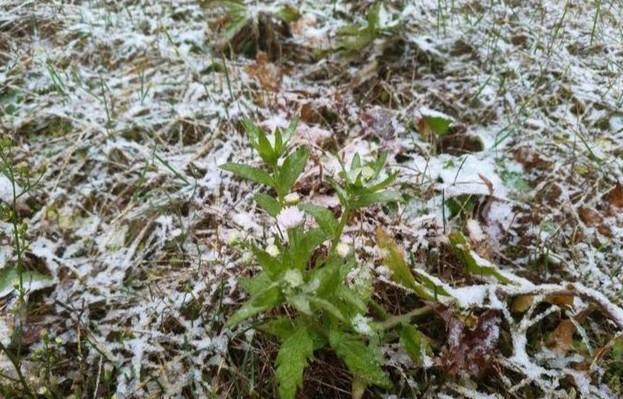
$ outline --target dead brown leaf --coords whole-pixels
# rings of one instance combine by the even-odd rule
[[[580,218],[586,225],[591,226],[595,226],[600,224],[603,222],[603,218],[599,212],[592,208],[586,207],[582,207],[578,210],[578,214]]]
[[[268,55],[262,51],[258,51],[256,55],[256,60],[255,64],[246,67],[244,71],[257,79],[264,90],[276,91],[275,92],[280,90],[282,78],[282,72],[280,68],[274,64],[269,62]]]
[[[619,183],[617,183],[606,195],[606,199],[609,203],[611,205],[618,208],[623,208],[623,186]]]
[[[511,306],[511,311],[514,313],[523,313],[528,310],[533,303],[534,299],[534,295],[519,295],[513,299]]]
[[[564,308],[571,308],[573,305],[574,300],[574,296],[572,295],[549,295],[546,299],[547,302]]]
[[[567,354],[571,350],[573,346],[573,335],[575,331],[575,327],[571,320],[567,319],[566,320],[562,320],[556,328],[550,335],[547,340],[547,346],[553,351],[563,356]]]
[[[500,333],[501,318],[497,310],[488,310],[474,319],[469,319],[468,323],[457,318],[451,309],[438,307],[437,312],[445,322],[447,335],[446,342],[439,359],[439,366],[447,373],[453,375],[466,374],[473,377],[482,377],[489,369],[492,363],[491,361],[495,355]],[[474,325],[469,329],[468,324]]]

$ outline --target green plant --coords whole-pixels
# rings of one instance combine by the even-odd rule
[[[0,299],[17,292],[17,303],[14,309],[18,317],[15,329],[10,347],[0,342],[0,351],[4,352],[16,371],[17,379],[1,373],[0,377],[10,380],[17,390],[27,397],[35,397],[21,370],[23,324],[25,323],[27,307],[27,292],[52,284],[50,278],[38,272],[25,270],[26,236],[26,225],[21,221],[19,201],[23,198],[38,184],[39,180],[32,180],[29,166],[24,162],[16,162],[14,143],[11,139],[0,137],[0,184],[7,186],[10,195],[4,198],[0,198],[0,219],[12,226],[12,244],[14,251],[14,259],[11,266],[3,266],[0,270]]]
[[[285,5],[276,10],[272,7],[255,7],[251,9],[241,0],[207,0],[202,2],[206,8],[217,7],[224,9],[225,17],[215,47],[219,52],[228,53],[240,53],[253,58],[258,50],[266,52],[271,59],[279,58],[281,51],[278,39],[290,36],[289,25],[300,17],[299,11],[292,5]]]
[[[289,142],[296,128],[296,120],[284,131],[277,129],[271,136],[248,120],[243,123],[251,145],[257,151],[265,166],[259,167],[236,163],[222,164],[222,169],[264,186],[268,190],[255,195],[255,202],[275,220],[273,243],[263,248],[251,243],[239,243],[249,247],[262,271],[251,278],[241,278],[240,284],[250,297],[230,318],[227,324],[231,328],[246,319],[261,314],[270,317],[259,324],[259,330],[277,337],[281,344],[276,361],[276,377],[281,398],[293,398],[303,382],[303,372],[312,359],[314,352],[327,347],[331,349],[342,359],[353,375],[353,392],[355,396],[361,395],[369,384],[387,388],[391,386],[391,380],[382,367],[380,348],[386,329],[401,326],[399,337],[408,352],[419,358],[425,341],[415,327],[404,325],[412,315],[388,317],[380,305],[375,303],[372,297],[372,277],[367,267],[360,267],[352,247],[344,241],[343,233],[353,211],[376,204],[381,204],[399,200],[399,193],[387,189],[397,175],[384,173],[386,154],[366,163],[356,154],[348,167],[342,164],[341,171],[335,179],[330,178],[329,182],[339,199],[342,211],[339,219],[327,208],[309,203],[298,204],[299,195],[291,192],[295,183],[305,168],[310,152],[305,146],[290,149]],[[410,274],[403,278],[424,297],[431,300],[434,296]],[[312,227],[305,223],[306,216],[312,217],[316,225]],[[371,308],[379,320],[371,318]],[[384,245],[389,245],[390,239],[386,236]],[[399,260],[388,261],[390,267]],[[395,257],[402,256],[396,251]]]
[[[370,45],[375,40],[385,35],[390,35],[396,32],[400,24],[400,19],[389,20],[387,11],[382,2],[378,2],[371,6],[367,13],[365,23],[356,23],[344,26],[337,31],[337,49],[348,54],[356,54]]]

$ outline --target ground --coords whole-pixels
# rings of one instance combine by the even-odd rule
[[[408,256],[411,267],[432,277],[455,298],[419,322],[422,330],[436,342],[428,362],[414,364],[392,345],[383,349],[394,390],[369,389],[365,397],[620,397],[623,393],[622,293],[623,289],[623,7],[615,0],[535,1],[386,1],[375,29],[348,38],[338,34],[349,23],[368,29],[371,1],[303,1],[247,2],[245,7],[207,1],[28,2],[0,1],[0,132],[3,138],[0,190],[3,212],[0,228],[0,397],[273,397],[274,342],[245,325],[230,329],[223,324],[244,299],[238,281],[257,269],[240,248],[227,244],[235,234],[246,240],[264,240],[266,217],[251,198],[259,188],[219,169],[227,161],[258,163],[240,123],[249,117],[270,132],[299,117],[296,140],[312,149],[312,161],[295,187],[302,197],[335,208],[338,201],[322,177],[336,172],[337,160],[388,152],[388,168],[397,171],[401,202],[359,213],[350,231],[359,259],[376,276],[375,294],[389,311],[413,310],[414,296],[390,280],[373,232],[381,225]],[[331,353],[321,352],[307,373],[301,397],[350,397],[349,374]],[[462,231],[478,264],[490,264],[519,285],[508,285],[490,275],[467,272],[451,235]],[[452,358],[470,345],[488,349],[486,365],[463,364],[473,353]],[[496,346],[486,347],[476,336],[496,336]],[[15,287],[21,266],[25,269],[22,296]],[[484,324],[496,319],[494,335]],[[474,327],[456,330],[457,322]],[[453,331],[463,338],[453,343]]]

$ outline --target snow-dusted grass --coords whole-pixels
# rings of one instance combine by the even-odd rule
[[[309,62],[314,52],[336,47],[335,33],[349,23],[364,24],[364,2],[291,2],[301,12],[280,60],[272,64],[241,57],[225,58],[210,49],[217,39],[222,10],[202,7],[197,1],[91,2],[75,5],[52,1],[0,1],[0,129],[16,143],[11,155],[16,165],[25,161],[36,177],[43,170],[43,178],[21,203],[18,214],[27,227],[26,267],[53,277],[54,287],[31,293],[25,310],[14,294],[1,297],[0,330],[3,346],[22,341],[20,348],[10,347],[33,389],[57,398],[80,391],[84,397],[199,397],[274,394],[269,385],[271,346],[250,331],[232,331],[222,326],[242,301],[236,279],[253,271],[246,255],[225,243],[235,233],[244,239],[264,239],[264,225],[251,197],[259,189],[217,169],[227,161],[254,162],[238,122],[247,115],[268,128],[285,127],[293,115],[302,115],[298,138],[312,148],[312,157],[329,176],[338,170],[334,151],[349,162],[354,155],[388,151],[406,201],[394,212],[373,211],[358,216],[358,224],[347,231],[359,256],[373,267],[383,288],[391,284],[372,233],[381,223],[412,256],[414,267],[455,292],[460,307],[499,309],[506,321],[511,354],[499,355],[494,377],[481,385],[462,379],[428,385],[436,365],[408,365],[388,346],[403,395],[527,395],[576,391],[587,397],[618,397],[623,376],[612,376],[609,351],[621,329],[623,211],[610,194],[623,175],[623,73],[621,65],[623,8],[618,1],[550,1],[494,2],[413,0],[396,9],[388,5],[385,23],[400,26],[383,33],[348,63],[334,50],[317,62]],[[462,229],[476,254],[531,283],[515,289],[465,274],[448,249],[447,233]],[[447,146],[421,133],[420,118],[440,113],[453,117],[456,134],[478,137],[485,150],[460,155],[443,153]],[[543,344],[562,318],[577,322],[575,349],[561,355]],[[313,166],[303,173],[301,191],[308,198],[335,208],[337,201]],[[7,268],[16,260],[10,223],[0,223],[0,266]],[[4,352],[0,357],[0,385],[8,398],[20,389],[13,366]],[[535,295],[522,317],[509,313],[509,304],[519,295]],[[280,10],[285,1],[251,4],[251,17]],[[563,289],[576,296],[573,310],[547,298]],[[6,204],[11,195],[9,181],[0,175],[0,199]],[[340,396],[339,373],[324,395]],[[464,209],[452,220],[451,201]],[[21,327],[24,338],[9,337]]]

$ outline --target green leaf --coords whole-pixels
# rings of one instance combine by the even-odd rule
[[[301,228],[293,228],[288,231],[288,238],[290,245],[287,252],[288,259],[283,262],[292,266],[291,267],[296,268],[300,270],[304,269],[312,255],[315,248],[329,238],[329,237],[322,229],[316,228],[304,232]]]
[[[343,284],[341,284],[337,290],[336,293],[338,297],[352,308],[354,312],[363,313],[367,313],[367,306],[366,301],[369,300],[369,297],[363,299],[361,294],[353,289]]]
[[[377,32],[380,28],[380,11],[382,6],[382,2],[377,2],[370,8],[367,14],[367,21],[368,25],[366,29]]]
[[[299,120],[296,116],[290,122],[287,128],[283,133],[283,139],[285,145],[294,135],[298,126]]]
[[[342,206],[345,207],[349,204],[349,200],[350,198],[348,194],[334,179],[330,178],[327,179],[329,183],[336,192],[337,195]]]
[[[255,296],[258,293],[273,282],[267,273],[262,272],[255,276],[251,277],[238,277],[237,281],[239,286],[248,294],[251,296]]]
[[[276,217],[281,210],[281,206],[278,201],[269,195],[264,193],[256,193],[254,197],[255,200],[258,205],[271,216]]]
[[[401,327],[400,334],[400,344],[405,350],[416,364],[421,365],[423,360],[423,356],[430,351],[428,338],[415,327],[410,325],[405,325]]]
[[[266,252],[260,248],[254,247],[253,252],[258,262],[262,268],[271,278],[275,278],[280,274],[283,268],[280,257],[274,257],[270,255]]]
[[[283,136],[280,128],[276,128],[274,134],[275,137],[274,152],[277,158],[278,159],[281,155],[284,148],[284,145]]]
[[[325,262],[321,267],[317,267],[313,269],[309,281],[317,281],[317,287],[315,291],[316,296],[326,299],[329,299],[335,292],[338,285],[342,284],[344,277],[347,274],[342,269],[343,266],[340,259],[336,257],[332,257]]]
[[[416,280],[411,271],[411,269],[407,263],[401,250],[392,238],[388,236],[382,228],[378,227],[376,230],[376,236],[379,247],[384,250],[385,254],[383,257],[383,264],[391,270],[392,274],[392,280],[412,290],[420,297],[427,300],[433,300],[434,296],[418,282]]]
[[[260,156],[264,162],[272,166],[276,166],[277,160],[279,155],[273,148],[268,139],[265,131],[254,123],[252,120],[247,118],[242,121],[243,126],[250,139],[250,143]]]
[[[300,204],[299,208],[313,217],[320,227],[325,233],[331,237],[334,237],[337,231],[338,223],[335,217],[331,211],[323,207],[311,204]]]
[[[329,340],[331,347],[335,350],[337,354],[346,364],[352,374],[370,384],[386,388],[390,388],[392,384],[389,378],[380,365],[379,357],[380,357],[378,348],[368,346],[358,339],[351,335],[334,330],[330,332]]]
[[[340,321],[346,323],[347,321],[340,309],[331,302],[321,298],[317,297],[311,297],[310,299],[311,303],[322,310],[327,312],[332,315]]]
[[[283,341],[289,337],[294,332],[295,328],[294,324],[289,318],[282,316],[273,319],[268,321],[260,325],[257,329],[265,333],[272,335],[276,337],[281,341]]]
[[[285,5],[278,11],[277,16],[283,20],[288,23],[291,23],[299,19],[301,16],[300,12],[294,7],[290,5]]]
[[[354,208],[361,208],[369,206],[373,204],[380,204],[395,201],[399,201],[401,198],[400,193],[394,191],[386,190],[384,191],[373,192],[360,194],[351,199],[350,205]]]
[[[391,174],[385,179],[380,182],[366,188],[368,191],[372,192],[376,192],[386,188],[387,187],[396,180],[396,179],[398,175],[397,173],[392,173],[394,174]]]
[[[500,282],[504,284],[509,284],[514,282],[511,279],[501,273],[497,267],[471,250],[468,242],[461,232],[455,230],[450,233],[448,237],[454,251],[458,258],[460,258],[465,265],[468,272],[473,274],[491,276],[495,278]]]
[[[299,294],[288,297],[288,303],[292,305],[299,312],[309,316],[313,315],[310,304],[310,299],[307,295],[303,294]]]
[[[440,112],[432,110],[421,110],[424,120],[432,132],[433,132],[440,136],[443,136],[447,134],[451,126],[454,121],[453,118]]]
[[[22,271],[22,277],[23,287],[26,292],[30,292],[49,287],[55,284],[52,277],[33,271]],[[0,270],[0,298],[4,297],[12,293],[19,285],[20,279],[20,275],[17,269],[13,267]]]
[[[314,343],[304,326],[299,326],[283,343],[278,353],[276,361],[276,377],[279,388],[279,395],[281,399],[294,399],[297,391],[303,384],[303,376],[304,370],[313,356]]]
[[[359,153],[356,153],[353,157],[350,167],[351,170],[355,170],[361,168],[361,159]]]
[[[283,195],[289,193],[296,180],[303,171],[309,156],[309,152],[306,147],[300,147],[286,158],[280,169],[279,175],[277,179],[277,190]]]
[[[222,165],[221,164],[221,169],[231,172],[238,176],[252,181],[261,184],[271,187],[274,187],[274,183],[272,177],[266,172],[258,168],[242,164],[236,163],[227,163]]]
[[[283,299],[278,283],[273,283],[254,296],[233,314],[226,324],[227,327],[232,327],[244,320],[257,314],[269,309],[282,303]]]

